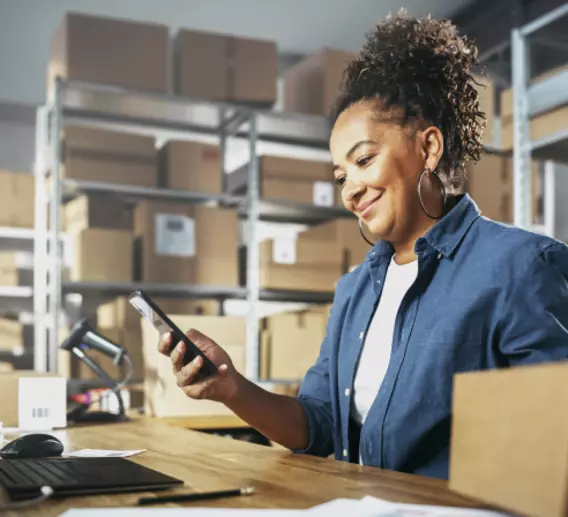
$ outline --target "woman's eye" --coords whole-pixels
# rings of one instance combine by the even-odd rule
[[[372,156],[366,156],[357,160],[357,162],[356,162],[359,167],[363,167],[369,163],[372,158]]]
[[[343,176],[335,179],[335,183],[340,186],[342,186],[345,182],[346,179],[345,176]]]

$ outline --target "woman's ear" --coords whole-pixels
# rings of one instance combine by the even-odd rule
[[[440,129],[434,126],[430,126],[422,131],[422,142],[424,162],[424,167],[433,171],[435,171],[443,154],[444,146],[444,138]]]

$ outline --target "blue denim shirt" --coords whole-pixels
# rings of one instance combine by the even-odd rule
[[[318,360],[305,376],[298,398],[306,412],[309,429],[309,445],[304,452],[325,457],[334,452],[337,460],[357,462],[361,451],[363,464],[440,478],[448,477],[453,374],[458,372],[496,368],[568,358],[568,247],[558,241],[489,220],[481,216],[475,203],[466,194],[452,210],[415,244],[415,251],[418,257],[418,276],[401,303],[396,319],[390,363],[378,394],[360,430],[350,417],[355,372],[363,342],[376,306],[381,296],[382,286],[393,251],[389,244],[380,242],[372,248],[362,264],[339,281]]]

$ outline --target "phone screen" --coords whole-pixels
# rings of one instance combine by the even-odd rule
[[[149,321],[160,334],[165,334],[165,333],[173,331],[174,329],[162,319],[160,315],[156,313],[148,303],[144,299],[139,296],[133,296],[129,299],[131,303],[139,313]]]

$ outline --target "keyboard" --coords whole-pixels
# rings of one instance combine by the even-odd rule
[[[61,496],[146,490],[169,488],[184,482],[122,458],[59,458],[55,459],[0,459],[0,483],[6,490],[12,500],[18,500],[38,497],[42,486],[50,486],[54,491],[54,496]]]

